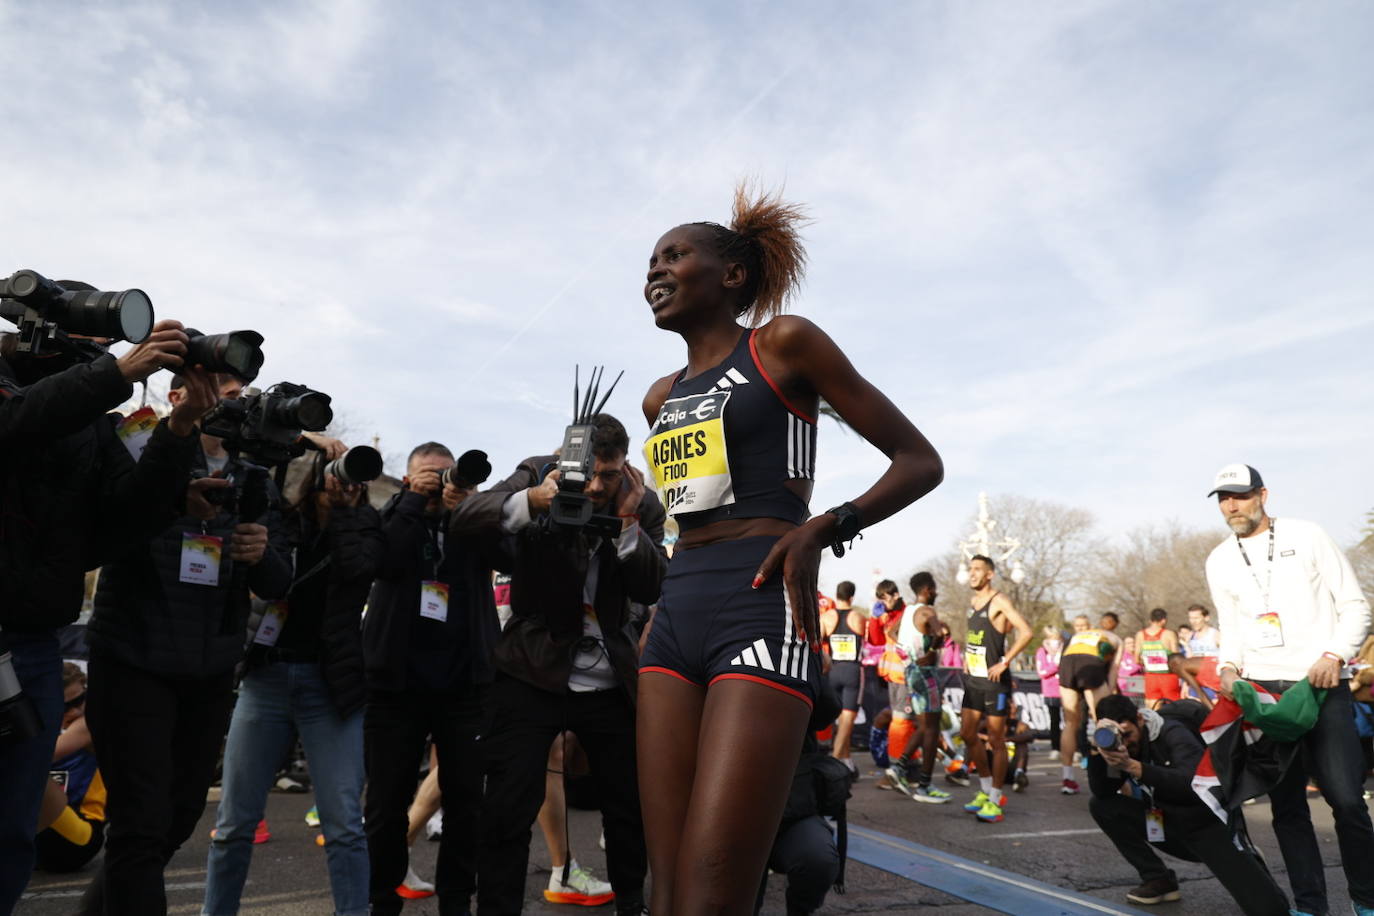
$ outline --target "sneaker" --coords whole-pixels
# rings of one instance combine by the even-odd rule
[[[1060,752],[1057,750],[1052,750],[1049,753],[1048,758],[1051,762],[1060,760]]]
[[[418,877],[412,867],[408,865],[406,877],[402,884],[397,887],[395,893],[402,898],[411,900],[429,898],[435,894],[435,885]]]
[[[862,778],[859,769],[851,758],[840,758],[851,774],[852,778],[856,781]]]
[[[1071,779],[1064,779],[1061,788],[1061,794],[1066,795],[1075,795],[1079,794],[1080,790],[1079,784],[1075,781]]]
[[[1352,901],[1352,909],[1356,916],[1374,916],[1374,907],[1365,906],[1356,902]]]
[[[875,783],[875,788],[883,790],[894,790],[898,788],[887,771],[882,771],[878,779]]]
[[[953,769],[946,772],[945,777],[946,781],[957,786],[966,787],[970,786],[970,778],[966,769],[961,766],[956,769]]]
[[[921,785],[915,787],[911,793],[911,798],[916,802],[943,804],[948,802],[951,798],[951,794],[930,785]]]
[[[306,813],[304,817],[305,823],[310,827],[319,827],[321,823],[317,806],[312,806]]]
[[[549,886],[544,892],[545,900],[551,903],[580,905],[590,907],[603,905],[615,899],[611,884],[595,879],[591,872],[580,866],[574,860],[568,873],[568,883],[564,884],[561,879],[564,870],[560,867],[554,869],[550,879]]]
[[[1014,791],[1018,793],[1023,792],[1029,783],[1028,775],[1025,769],[1019,769],[1014,776]]]
[[[1141,884],[1127,893],[1126,898],[1129,902],[1148,905],[1181,900],[1181,895],[1176,878],[1171,873],[1169,876],[1152,879]]]
[[[438,841],[442,838],[443,822],[443,810],[439,809],[427,822],[425,828],[425,832],[426,836],[429,841]]]
[[[271,834],[269,830],[267,822],[264,818],[259,823],[256,828],[253,840],[253,844],[260,844],[268,842],[271,838]]]
[[[288,775],[283,775],[276,781],[275,786],[277,791],[294,794],[302,794],[308,791],[307,787],[302,783]]]
[[[894,763],[885,770],[885,774],[892,783],[894,789],[909,797],[912,793],[912,787],[907,777],[904,766],[899,763]]]
[[[971,801],[963,806],[966,812],[977,814],[990,799],[989,795],[985,792],[979,791]]]
[[[987,802],[976,812],[977,819],[982,822],[991,823],[997,823],[1004,820],[1004,816],[1002,807],[989,798]]]
[[[323,847],[327,844],[323,833],[316,835],[315,840],[316,845]]]

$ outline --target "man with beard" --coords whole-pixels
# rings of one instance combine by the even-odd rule
[[[1322,855],[1312,824],[1305,791],[1311,777],[1332,809],[1349,892],[1357,914],[1374,914],[1374,874],[1367,866],[1374,858],[1374,831],[1362,793],[1363,759],[1354,721],[1348,661],[1356,656],[1370,624],[1370,610],[1345,554],[1318,525],[1297,519],[1268,517],[1266,510],[1268,493],[1258,471],[1246,464],[1231,464],[1218,471],[1211,493],[1233,535],[1214,548],[1206,563],[1207,578],[1223,633],[1218,665],[1221,693],[1230,698],[1233,684],[1242,676],[1277,696],[1305,678],[1316,689],[1328,689],[1315,726],[1300,739],[1303,748],[1270,796],[1274,826],[1295,898],[1296,912],[1319,914],[1328,910]]]

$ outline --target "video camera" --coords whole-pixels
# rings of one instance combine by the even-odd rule
[[[0,316],[14,323],[19,329],[18,353],[39,356],[50,350],[64,351],[89,361],[105,354],[105,348],[92,341],[71,339],[72,334],[142,343],[150,334],[154,323],[154,310],[150,299],[142,290],[132,289],[115,292],[99,291],[76,281],[52,281],[32,270],[22,269],[0,282]]]
[[[243,455],[249,462],[266,467],[279,466],[304,453],[306,446],[300,442],[302,431],[318,432],[326,428],[333,419],[330,396],[297,384],[282,381],[262,392],[251,388],[240,398],[220,401],[201,421],[202,433],[223,439],[225,450],[236,456]]]
[[[593,452],[594,418],[603,408],[623,374],[623,370],[598,402],[596,398],[604,373],[603,367],[596,367],[592,371],[585,397],[580,390],[579,370],[575,367],[574,406],[573,423],[566,428],[556,467],[561,472],[557,492],[550,505],[549,522],[553,527],[568,530],[582,529],[608,537],[615,537],[621,532],[621,522],[614,517],[594,515],[594,506],[584,490],[593,472],[595,457]]]

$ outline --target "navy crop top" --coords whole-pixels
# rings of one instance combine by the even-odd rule
[[[800,525],[810,515],[806,501],[785,484],[792,479],[814,480],[817,421],[792,407],[760,364],[755,341],[756,330],[742,329],[738,344],[724,361],[689,380],[678,374],[644,444],[646,459],[667,513],[675,518],[683,532],[726,518],[778,518]]]

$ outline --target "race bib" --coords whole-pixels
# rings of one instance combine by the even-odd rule
[[[181,552],[179,581],[183,583],[217,586],[219,581],[223,539],[216,536],[184,532]]]
[[[967,645],[965,649],[965,659],[969,674],[975,677],[988,678],[988,667],[986,659],[986,647]]]
[[[1085,631],[1085,632],[1074,634],[1070,639],[1068,645],[1071,648],[1077,648],[1079,649],[1090,648],[1093,654],[1097,654],[1097,647],[1099,640],[1099,634],[1095,631]]]
[[[152,408],[144,406],[119,422],[116,427],[117,436],[128,450],[135,461],[139,460],[159,421],[158,417]]]
[[[1168,661],[1167,652],[1163,650],[1150,649],[1142,652],[1142,659],[1146,671],[1152,673],[1163,673],[1168,671]]]
[[[834,634],[829,637],[832,661],[856,662],[858,656],[858,641],[857,636],[850,634]]]
[[[1277,612],[1269,611],[1258,615],[1254,619],[1256,644],[1257,648],[1275,648],[1284,646],[1284,640],[1281,619]]]
[[[668,515],[701,511],[735,503],[725,441],[724,414],[731,394],[727,391],[686,396],[665,401],[657,421],[644,447],[645,456],[656,486]]]
[[[269,603],[266,607],[263,616],[253,640],[253,644],[269,647],[275,646],[287,619],[288,607],[286,600],[280,600]]]
[[[420,616],[446,623],[450,587],[447,583],[436,581],[424,581],[422,585],[420,603]]]

